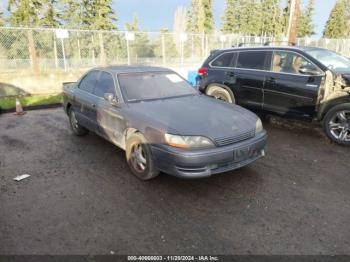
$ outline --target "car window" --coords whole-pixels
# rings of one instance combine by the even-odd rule
[[[265,69],[265,61],[267,53],[266,51],[249,51],[247,52],[239,52],[236,68],[252,69],[263,70]]]
[[[345,73],[349,73],[350,71],[350,59],[340,55],[332,51],[323,49],[313,49],[309,50],[304,51],[321,62],[324,65],[330,69],[340,74]]]
[[[112,75],[106,72],[101,72],[100,76],[94,89],[94,93],[96,96],[103,97],[105,93],[110,93],[114,95],[115,95],[115,88],[113,79]]]
[[[99,72],[97,71],[91,71],[82,79],[79,85],[79,88],[90,93],[93,93],[94,88],[96,84]]]
[[[235,54],[236,53],[230,52],[232,53],[225,53],[219,56],[211,62],[211,66],[218,67],[228,67],[232,66],[232,61]]]
[[[302,56],[298,54],[293,52],[283,51],[276,51],[273,53],[272,64],[272,71],[275,72],[289,73],[296,74],[303,74],[299,72],[301,68],[311,66],[317,68],[311,62]]]
[[[197,94],[196,89],[191,86],[188,82],[174,72],[146,72],[144,73],[128,73],[118,74],[119,85],[123,94],[124,98],[128,101],[136,101],[154,99],[158,99]]]

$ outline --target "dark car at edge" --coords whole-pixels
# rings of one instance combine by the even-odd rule
[[[68,115],[73,133],[77,135],[84,135],[91,131],[105,138],[125,151],[127,161],[133,174],[144,180],[150,179],[158,175],[160,171],[177,176],[187,178],[198,178],[239,168],[249,164],[265,155],[264,151],[267,136],[260,119],[253,113],[239,106],[226,103],[201,94],[180,76],[173,71],[165,68],[140,66],[108,66],[94,69],[88,72],[76,83],[64,83],[64,99],[63,106]]]
[[[238,47],[213,51],[198,71],[200,76],[199,85],[200,91],[208,95],[231,103],[235,103],[251,110],[258,112],[277,114],[284,117],[321,122],[325,132],[329,138],[339,144],[350,145],[350,60],[327,49],[309,47],[285,46],[263,46],[261,47]]]

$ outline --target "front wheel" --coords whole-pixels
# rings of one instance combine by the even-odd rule
[[[151,149],[146,140],[141,134],[135,133],[130,136],[127,141],[126,146],[126,158],[131,171],[138,178],[142,180],[149,180],[159,175],[159,171],[154,167],[152,156]]]
[[[350,145],[350,103],[344,103],[346,104],[341,104],[334,107],[328,111],[324,119],[323,126],[325,132],[330,139],[335,142],[339,144],[346,145]]]
[[[221,86],[217,85],[212,85],[207,88],[206,93],[209,96],[211,96],[215,98],[216,99],[220,100],[233,104],[235,104],[235,99],[233,93],[229,90]]]

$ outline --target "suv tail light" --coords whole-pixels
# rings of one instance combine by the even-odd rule
[[[199,76],[203,76],[207,73],[208,69],[209,68],[203,68],[205,67],[198,69],[198,72]]]

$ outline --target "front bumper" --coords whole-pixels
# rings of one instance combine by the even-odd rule
[[[151,145],[155,165],[160,171],[183,178],[199,178],[211,176],[211,175],[228,171],[240,168],[249,164],[264,156],[265,152],[264,151],[267,139],[267,134],[265,130],[252,138],[241,142],[226,146],[199,150],[188,150],[180,149],[164,145]]]

